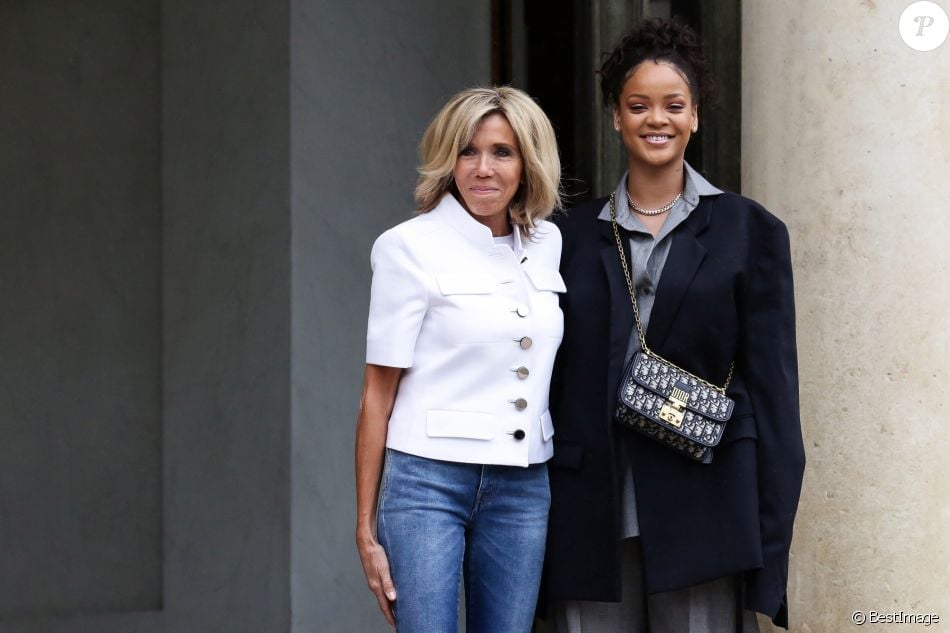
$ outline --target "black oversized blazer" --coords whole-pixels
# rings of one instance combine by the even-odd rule
[[[770,615],[777,625],[787,626],[788,554],[804,469],[804,452],[800,427],[792,277],[788,235],[784,224],[756,203],[733,193],[702,197],[700,203],[672,233],[672,244],[656,294],[646,339],[653,351],[714,383],[724,384],[731,361],[735,360],[735,377],[728,392],[737,404],[711,464],[695,463],[611,421],[634,317],[610,224],[597,218],[607,199],[580,205],[556,218],[563,237],[561,269],[568,291],[561,297],[566,329],[556,362],[551,394],[555,449],[549,470],[552,496],[543,590],[546,600],[620,600],[620,480],[617,451],[628,450],[634,477],[647,592],[669,591],[733,574],[744,574],[745,607]]]

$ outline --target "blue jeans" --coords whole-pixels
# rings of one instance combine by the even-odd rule
[[[550,496],[546,464],[534,464],[527,468],[438,461],[387,449],[377,519],[378,538],[387,554],[397,594],[395,613],[398,633],[453,633],[457,632],[460,584],[464,573],[467,633],[529,633],[532,627],[543,560]]]

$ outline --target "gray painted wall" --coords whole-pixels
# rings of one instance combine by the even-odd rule
[[[0,2],[0,277],[0,547],[0,621],[38,615],[159,609],[162,599],[162,567],[160,83],[159,2],[101,0],[97,2]]]
[[[369,253],[377,234],[412,215],[418,142],[427,123],[452,93],[490,80],[490,18],[488,2],[430,0],[396,3],[295,0],[292,6],[291,82],[293,251],[293,363],[292,588],[295,631],[385,631],[389,629],[365,583],[354,542],[355,506],[352,472],[355,421],[362,380],[370,280]]]
[[[261,0],[165,0],[163,7],[163,103],[164,313],[165,408],[166,598],[163,622],[166,632],[237,633],[283,632],[290,630],[289,575],[290,274],[289,141],[289,8],[286,3]]]
[[[428,120],[450,93],[489,80],[489,3],[425,0],[411,3],[237,0],[225,4],[204,0],[35,0],[0,3],[0,296],[4,297],[0,341],[0,633],[319,632],[388,630],[362,577],[353,541],[352,445],[363,359],[371,242],[382,230],[411,215],[416,144]]]

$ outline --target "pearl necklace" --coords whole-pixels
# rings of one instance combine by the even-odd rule
[[[682,197],[683,192],[678,193],[674,199],[659,209],[651,210],[644,209],[636,204],[630,195],[629,191],[626,191],[627,201],[630,208],[632,210],[638,214],[646,216],[656,216],[669,211]]]

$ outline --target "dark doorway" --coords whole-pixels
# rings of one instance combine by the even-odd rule
[[[609,117],[600,102],[596,73],[602,56],[634,21],[645,13],[668,18],[679,14],[698,30],[705,40],[718,85],[718,104],[702,109],[700,132],[689,145],[686,159],[719,187],[737,192],[740,188],[740,46],[741,42],[739,0],[720,0],[715,3],[687,0],[640,2],[621,2],[614,0],[596,0],[582,3],[565,0],[494,0],[492,4],[493,42],[493,83],[522,87],[537,100],[551,119],[559,141],[568,206],[607,193],[624,169],[623,151],[609,125]]]

